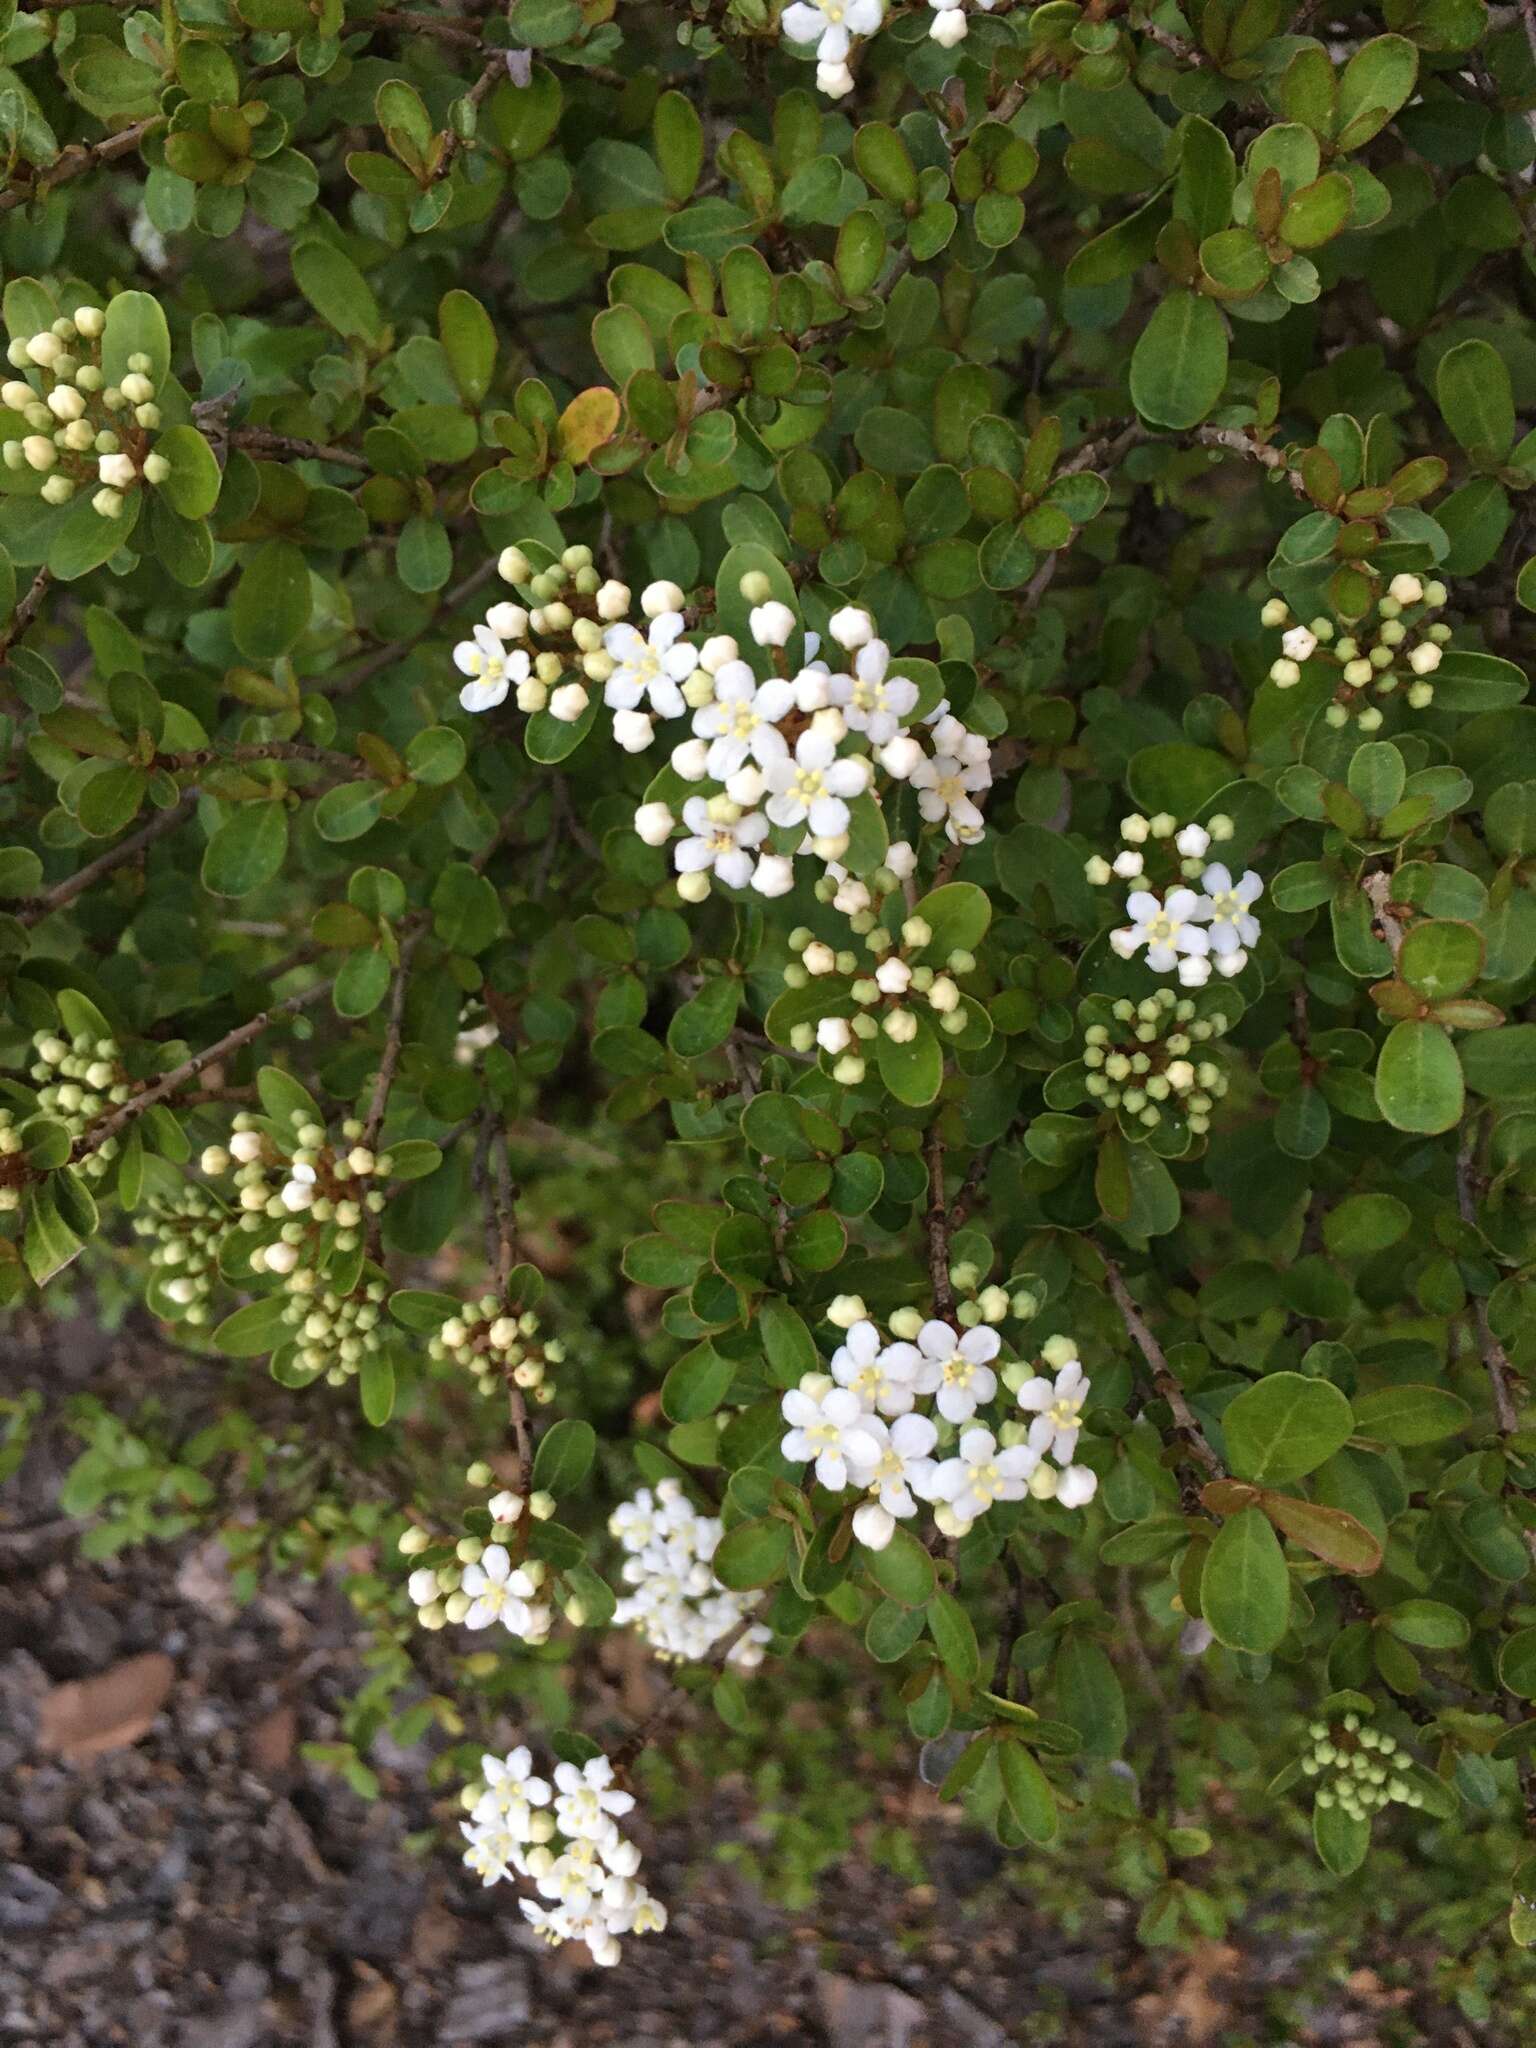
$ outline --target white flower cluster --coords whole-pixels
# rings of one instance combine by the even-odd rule
[[[546,1640],[554,1618],[545,1585],[549,1576],[542,1561],[523,1561],[533,1522],[550,1519],[557,1509],[554,1495],[542,1490],[525,1495],[498,1485],[492,1466],[480,1460],[468,1467],[465,1480],[476,1493],[490,1492],[484,1506],[489,1516],[489,1533],[438,1537],[418,1523],[403,1531],[397,1548],[404,1557],[420,1560],[408,1577],[406,1589],[422,1626],[435,1631],[454,1624],[478,1630],[498,1622],[510,1633],[534,1645]],[[578,1625],[584,1616],[567,1606],[568,1618]]]
[[[463,1306],[441,1326],[427,1344],[428,1356],[437,1362],[449,1362],[471,1374],[481,1395],[489,1395],[509,1381],[540,1405],[553,1399],[554,1389],[547,1381],[547,1368],[563,1363],[566,1349],[558,1339],[541,1339],[539,1320],[533,1310],[513,1311],[498,1296],[489,1294]]]
[[[1445,583],[1404,572],[1394,576],[1376,606],[1374,636],[1361,624],[1342,636],[1331,618],[1317,617],[1310,624],[1292,623],[1288,605],[1278,597],[1268,600],[1259,614],[1264,627],[1283,627],[1280,656],[1271,664],[1268,677],[1282,689],[1297,685],[1308,662],[1327,661],[1338,673],[1334,700],[1324,708],[1327,724],[1340,729],[1353,717],[1362,733],[1378,730],[1384,717],[1380,706],[1366,701],[1366,692],[1389,697],[1406,681],[1405,701],[1414,709],[1426,708],[1434,699],[1433,679],[1452,634],[1448,624],[1425,624],[1431,614],[1445,606],[1449,595]]]
[[[859,1085],[867,1076],[866,1053],[882,1030],[895,1043],[908,1043],[917,1035],[919,1008],[927,1006],[942,1032],[956,1036],[967,1026],[956,978],[975,971],[975,955],[961,949],[952,950],[941,967],[913,959],[932,943],[933,932],[926,920],[916,913],[903,921],[897,936],[871,918],[861,936],[870,959],[850,948],[835,950],[805,927],[794,928],[787,943],[798,958],[784,969],[785,986],[802,989],[814,981],[825,982],[828,1012],[814,1022],[806,1019],[790,1028],[792,1048],[805,1054],[817,1047],[832,1058],[832,1077],[845,1086]],[[858,891],[868,903],[870,892],[862,882],[844,882],[834,900],[849,900]],[[855,921],[865,924],[867,911]]]
[[[63,1124],[73,1140],[81,1137],[98,1116],[129,1101],[133,1091],[115,1040],[77,1033],[70,1041],[46,1029],[33,1036],[31,1078],[42,1084],[36,1093],[39,1110]],[[119,1149],[118,1140],[109,1137],[77,1163],[87,1178],[97,1179],[104,1175]]]
[[[529,600],[527,604],[501,601],[453,652],[454,665],[469,679],[460,690],[461,707],[474,714],[496,709],[511,693],[518,708],[527,714],[547,710],[560,721],[574,723],[586,713],[590,697],[585,681],[606,682],[616,663],[604,648],[607,623],[626,619],[632,596],[627,586],[600,578],[588,546],[567,547],[556,564],[537,571],[521,548],[507,547],[498,558],[498,574]],[[673,585],[651,587],[674,591]]]
[[[173,1193],[153,1196],[133,1218],[134,1234],[149,1241],[149,1306],[157,1313],[192,1326],[205,1325],[209,1319],[209,1299],[218,1280],[219,1250],[229,1226],[229,1217],[208,1190],[190,1181]]]
[[[993,1503],[1030,1497],[1079,1508],[1093,1498],[1098,1480],[1092,1469],[1072,1463],[1089,1386],[1070,1337],[1049,1338],[1041,1354],[1054,1379],[1021,1367],[1003,1367],[1004,1380],[1031,1421],[1000,1421],[996,1433],[975,1418],[998,1397],[1000,1340],[994,1328],[975,1326],[961,1333],[942,1319],[923,1320],[915,1310],[899,1310],[890,1319],[892,1341],[884,1341],[871,1319],[852,1322],[826,1373],[809,1373],[782,1397],[781,1412],[789,1427],[780,1450],[791,1463],[812,1463],[818,1483],[834,1493],[852,1487],[868,1495],[852,1516],[853,1533],[867,1548],[880,1549],[890,1543],[897,1521],[914,1517],[918,1499],[933,1503],[935,1524],[944,1536],[961,1537]],[[953,1455],[937,1459],[942,1423],[960,1432]],[[931,1396],[938,1421],[917,1410],[917,1401]]]
[[[789,606],[772,599],[766,577],[753,573],[742,580],[753,642],[771,654],[780,672],[761,680],[730,635],[714,635],[697,652],[679,639],[681,613],[662,614],[651,629],[664,626],[674,669],[693,662],[681,684],[681,700],[693,709],[694,737],[673,748],[669,765],[686,782],[714,785],[683,803],[684,838],[674,851],[679,893],[688,902],[702,902],[716,882],[774,897],[793,887],[793,855],[810,854],[838,878],[849,845],[852,802],[874,788],[878,772],[915,790],[921,817],[959,845],[973,844],[985,830],[979,799],[992,784],[991,746],[941,705],[912,727],[919,693],[911,679],[891,671],[891,652],[864,610],[845,606],[828,622],[832,641],[851,659],[845,672],[818,658],[816,636],[805,635],[805,661],[796,669],[787,651],[798,624]],[[636,811],[635,830],[648,845],[666,845],[679,824],[668,803],[651,800]],[[640,688],[638,671],[626,656],[606,686],[629,697]],[[650,738],[650,714],[634,713],[647,728],[638,745]]]
[[[151,436],[161,423],[148,355],[131,355],[120,385],[108,385],[99,361],[105,315],[99,307],[84,305],[34,335],[14,337],[7,350],[8,363],[23,374],[0,383],[0,403],[24,419],[29,434],[3,442],[3,461],[11,471],[27,468],[46,477],[40,494],[47,504],[62,505],[93,478],[99,485],[90,502],[102,516],[115,517],[124,509],[124,494],[140,484],[161,485],[170,474],[170,463],[152,448]]]
[[[621,1835],[616,1822],[634,1808],[634,1796],[616,1785],[611,1760],[599,1755],[581,1765],[557,1763],[552,1782],[534,1774],[529,1748],[520,1746],[503,1759],[483,1758],[481,1784],[466,1787],[462,1798],[471,1818],[461,1826],[468,1843],[463,1862],[488,1886],[516,1875],[530,1881],[543,1903],[524,1897],[520,1908],[538,1933],[553,1946],[574,1939],[586,1944],[595,1963],[610,1967],[620,1959],[620,1935],[658,1931],[666,1926],[666,1910],[637,1879],[642,1857],[637,1847]]]
[[[1184,987],[1204,986],[1213,970],[1229,978],[1242,970],[1261,931],[1251,909],[1264,889],[1260,877],[1249,869],[1236,881],[1225,864],[1205,861],[1212,843],[1232,837],[1233,823],[1223,816],[1213,817],[1208,829],[1197,824],[1180,825],[1169,813],[1159,813],[1149,819],[1134,813],[1121,820],[1122,849],[1111,863],[1096,855],[1085,864],[1086,878],[1095,885],[1146,877],[1149,848],[1171,873],[1199,880],[1199,889],[1179,885],[1131,890],[1125,905],[1131,923],[1109,933],[1110,946],[1127,961],[1145,946],[1146,964],[1157,974],[1176,973]]]
[[[621,1577],[632,1590],[617,1603],[614,1619],[619,1625],[635,1627],[660,1658],[698,1661],[743,1621],[749,1603],[719,1584],[710,1563],[723,1531],[719,1520],[697,1512],[677,1480],[663,1479],[653,1491],[644,1487],[614,1510],[607,1525],[626,1553]],[[733,1647],[727,1661],[747,1670],[759,1665],[771,1631],[759,1624],[749,1629]]]
[[[1091,1022],[1084,1031],[1085,1091],[1105,1109],[1119,1109],[1151,1130],[1170,1113],[1183,1116],[1194,1136],[1208,1133],[1214,1102],[1228,1092],[1228,1077],[1216,1060],[1192,1058],[1198,1046],[1224,1034],[1230,1025],[1224,1012],[1198,1017],[1193,999],[1177,997],[1165,986],[1138,1004],[1121,998],[1110,1007],[1114,1026]]]
[[[281,1224],[276,1239],[253,1248],[250,1261],[253,1271],[285,1276],[297,1287],[304,1247],[315,1244],[322,1231],[332,1231],[335,1250],[349,1253],[361,1243],[366,1218],[380,1213],[386,1203],[382,1189],[369,1184],[390,1174],[392,1161],[363,1144],[364,1124],[353,1118],[342,1122],[340,1143],[331,1142],[325,1127],[297,1110],[293,1114],[294,1151],[284,1155],[262,1130],[254,1116],[243,1111],[235,1116],[228,1146],[212,1145],[204,1149],[199,1164],[213,1178],[233,1172],[243,1227],[256,1232],[272,1221]]]
[[[793,0],[780,17],[780,26],[788,39],[796,44],[815,48],[817,57],[816,82],[819,90],[831,98],[842,98],[852,90],[854,81],[848,61],[855,37],[869,37],[881,27],[885,12],[885,0]]]
[[[544,1594],[547,1570],[540,1560],[515,1561],[513,1550],[529,1525],[524,1518],[547,1519],[555,1505],[551,1495],[537,1494],[528,1499],[510,1490],[501,1490],[488,1501],[493,1531],[489,1543],[474,1535],[463,1536],[436,1564],[422,1564],[411,1572],[406,1585],[421,1625],[431,1631],[458,1624],[477,1631],[496,1623],[518,1639],[535,1646],[547,1641],[554,1613]],[[433,1548],[434,1540],[426,1529],[415,1524],[400,1537],[399,1548],[408,1557],[419,1556]],[[485,1484],[489,1468],[470,1467],[470,1481]]]
[[[1301,1771],[1307,1778],[1319,1780],[1314,1797],[1319,1808],[1337,1806],[1350,1818],[1361,1821],[1393,1801],[1415,1809],[1423,1805],[1423,1796],[1401,1773],[1406,1760],[1395,1738],[1350,1711],[1336,1727],[1320,1720],[1309,1726],[1310,1747],[1301,1760]]]

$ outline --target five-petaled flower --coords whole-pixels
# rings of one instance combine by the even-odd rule
[[[811,727],[800,735],[793,758],[785,757],[768,762],[765,781],[771,793],[765,809],[774,825],[790,827],[805,822],[816,838],[837,838],[849,829],[848,800],[864,792],[868,768],[861,758],[836,759],[833,740]]]
[[[1040,1461],[1040,1452],[1025,1444],[1000,1449],[992,1432],[980,1426],[966,1430],[959,1439],[958,1455],[940,1462],[932,1479],[933,1496],[949,1505],[957,1519],[965,1524],[975,1520],[996,1502],[1023,1499],[1031,1475]]]
[[[677,871],[684,874],[711,870],[726,887],[745,888],[751,880],[753,868],[752,849],[758,847],[769,831],[767,820],[758,812],[743,813],[727,800],[690,797],[683,806],[683,821],[692,836],[678,843],[673,855]]]
[[[981,1325],[960,1335],[947,1323],[936,1319],[924,1323],[917,1336],[917,1347],[927,1361],[935,1389],[937,1410],[949,1422],[959,1424],[968,1421],[979,1406],[992,1400],[998,1382],[989,1362],[1000,1352],[1000,1338],[995,1330]]]
[[[680,717],[686,708],[680,688],[698,666],[698,651],[691,643],[681,639],[685,623],[681,612],[665,611],[652,619],[646,636],[627,622],[610,627],[603,637],[603,648],[616,665],[604,686],[604,702],[615,711],[636,710],[647,698],[654,713],[663,718]]]
[[[1029,1429],[1029,1445],[1040,1455],[1050,1454],[1063,1466],[1071,1463],[1080,1432],[1081,1414],[1091,1387],[1079,1361],[1074,1358],[1062,1365],[1054,1380],[1039,1374],[1026,1381],[1017,1394],[1018,1406],[1033,1416]]]
[[[796,1464],[814,1460],[817,1480],[830,1490],[841,1491],[849,1482],[850,1472],[861,1475],[879,1460],[881,1444],[869,1426],[871,1418],[856,1393],[821,1374],[806,1375],[798,1387],[784,1392],[780,1412],[790,1427],[780,1444],[783,1457]]]
[[[1127,911],[1134,923],[1111,933],[1110,944],[1121,957],[1129,959],[1145,944],[1147,965],[1155,972],[1168,973],[1176,968],[1184,985],[1201,985],[1210,975],[1206,957],[1212,940],[1203,926],[1193,921],[1199,915],[1201,899],[1189,888],[1175,887],[1161,900],[1149,890],[1132,891],[1127,900]]]

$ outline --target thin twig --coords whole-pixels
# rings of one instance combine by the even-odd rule
[[[349,694],[364,685],[375,675],[400,659],[433,632],[440,629],[445,618],[492,579],[497,572],[497,559],[492,555],[445,596],[430,618],[416,633],[382,647],[326,686],[326,695],[337,696]]]
[[[372,466],[365,457],[348,449],[322,444],[300,437],[286,435],[258,426],[236,428],[228,436],[230,444],[254,453],[264,453],[296,459],[316,460],[368,472]]]
[[[1485,1296],[1473,1294],[1472,1303],[1479,1347],[1489,1382],[1496,1425],[1502,1437],[1511,1437],[1520,1430],[1520,1416],[1509,1382],[1516,1373],[1500,1340],[1492,1330]],[[1459,1149],[1456,1168],[1458,1210],[1463,1223],[1481,1235],[1477,1214],[1473,1131],[1468,1130]],[[1536,1530],[1521,1524],[1521,1535],[1531,1558],[1536,1561]],[[1521,1493],[1521,1489],[1510,1487],[1509,1491]]]
[[[104,876],[136,857],[161,838],[172,832],[190,816],[196,805],[196,793],[188,793],[176,805],[154,817],[139,831],[108,850],[42,895],[21,906],[16,913],[19,923],[29,928],[71,903]]]
[[[929,1179],[928,1202],[925,1217],[930,1282],[937,1316],[945,1319],[953,1312],[954,1298],[949,1269],[950,1217],[944,1194],[944,1141],[936,1121],[929,1129],[924,1147]]]
[[[7,658],[13,645],[34,619],[52,582],[51,572],[44,567],[39,569],[33,582],[18,604],[15,611],[0,636],[0,664]]]
[[[264,1011],[209,1046],[192,1055],[140,1093],[88,1127],[75,1142],[71,1156],[73,1162],[88,1156],[157,1103],[162,1102],[211,1064],[251,1042],[280,1017],[297,1014],[330,993],[334,981],[326,980]]]
[[[1214,1476],[1224,1476],[1224,1468],[1207,1439],[1162,1348],[1129,1293],[1117,1265],[1100,1249],[1111,1293],[1125,1325],[1150,1370],[1156,1390],[1172,1411],[1175,1425],[1193,1456]]]
[[[408,989],[411,959],[427,928],[423,925],[408,935],[401,947],[394,977],[382,1056],[360,1143],[368,1150],[374,1150],[387,1108],[389,1096],[401,1054],[405,1003]]]
[[[165,117],[157,113],[95,144],[74,143],[67,146],[55,161],[24,186],[12,186],[0,192],[0,214],[44,195],[61,184],[135,149],[147,132],[162,125]]]

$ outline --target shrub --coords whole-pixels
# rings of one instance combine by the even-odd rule
[[[1536,1934],[1536,1862],[1505,1850],[1536,1805],[1536,1440],[1529,1426],[1536,736],[1523,667],[1536,580],[1511,531],[1536,468],[1528,235],[1536,66],[1526,27],[1465,0],[1322,11],[1270,3],[721,7],[517,0],[508,13],[319,0],[173,0],[0,13],[8,379],[0,388],[0,651],[8,690],[0,1290],[142,1305],[217,1382],[219,1415],[190,1439],[87,1405],[66,1498],[105,1549],[227,1514],[240,1580],[348,1559],[379,1663],[338,1763],[365,1792],[372,1732],[439,1739],[439,1780],[467,1786],[469,1861],[601,1962],[665,1916],[624,1833],[636,1765],[689,1716],[763,1732],[754,1685],[792,1687],[807,1629],[860,1639],[914,1742],[947,1740],[945,1789],[1016,1851],[1071,1835],[1115,1757],[1166,1762],[1168,1684],[1186,1768],[1096,1810],[1137,1846],[1147,1940],[1211,1931],[1224,1910],[1198,1880],[1223,1771],[1278,1817],[1309,1811],[1321,1863],[1347,1878],[1379,1834],[1430,1857],[1479,1815],[1494,1825],[1518,1942]],[[583,1643],[634,1628],[675,1678],[664,1708],[629,1730],[583,1696]]]

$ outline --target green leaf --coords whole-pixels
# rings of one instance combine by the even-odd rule
[[[675,1362],[666,1375],[661,1391],[662,1411],[674,1423],[694,1422],[713,1414],[727,1394],[735,1374],[734,1364],[706,1342],[697,1346]]]
[[[1321,1861],[1335,1876],[1350,1876],[1364,1861],[1370,1845],[1371,1825],[1369,1818],[1355,1819],[1337,1805],[1327,1807],[1315,1806],[1313,1818],[1314,1843]]]
[[[1472,461],[1487,468],[1503,463],[1514,442],[1516,418],[1508,369],[1498,351],[1482,338],[1462,341],[1441,356],[1436,373],[1436,398],[1447,425]]]
[[[876,1068],[884,1085],[897,1100],[911,1107],[922,1107],[936,1100],[943,1079],[944,1057],[940,1040],[925,1018],[908,1011],[916,1025],[915,1033],[907,1042],[899,1043],[883,1027],[876,1041]]]
[[[1447,920],[1425,920],[1412,926],[1404,937],[1398,956],[1398,972],[1401,979],[1427,1000],[1436,1001],[1462,993],[1482,975],[1484,960],[1484,941],[1477,928],[1469,923]]]
[[[1316,1469],[1348,1440],[1355,1426],[1349,1401],[1331,1382],[1288,1371],[1272,1372],[1239,1394],[1222,1412],[1222,1428],[1232,1469],[1237,1477],[1263,1484],[1286,1483]]]
[[[1446,1388],[1424,1384],[1403,1384],[1356,1396],[1352,1405],[1358,1434],[1409,1447],[1435,1441],[1465,1429],[1473,1413],[1466,1402]]]
[[[790,1556],[791,1534],[788,1523],[776,1517],[763,1517],[738,1523],[724,1533],[711,1559],[715,1577],[730,1591],[745,1591],[767,1586],[783,1576]]]
[[[287,813],[280,802],[255,802],[238,805],[226,823],[216,829],[204,852],[201,873],[203,886],[216,895],[232,898],[243,897],[270,880],[281,870],[288,846]]]
[[[905,1608],[927,1607],[937,1587],[933,1561],[924,1547],[910,1531],[898,1524],[888,1545],[877,1551],[861,1550],[866,1572],[887,1598]]]
[[[1200,423],[1216,404],[1227,377],[1228,345],[1226,320],[1213,300],[1178,287],[1163,298],[1136,342],[1130,366],[1130,393],[1138,414],[1151,424],[1185,430]]]
[[[1375,1089],[1377,1103],[1387,1121],[1400,1130],[1432,1134],[1450,1129],[1460,1120],[1464,1102],[1464,1081],[1456,1050],[1444,1029],[1433,1020],[1410,1018],[1395,1024],[1382,1049],[1376,1070]]]
[[[573,1492],[585,1479],[594,1461],[597,1443],[596,1433],[588,1422],[576,1418],[565,1418],[555,1422],[540,1438],[533,1462],[532,1481],[535,1490],[548,1492],[558,1497]]]
[[[1057,1802],[1049,1781],[1034,1756],[1018,1739],[1000,1739],[995,1746],[1002,1788],[1008,1811],[1029,1840],[1044,1845],[1055,1839],[1059,1821]]]
[[[495,329],[487,311],[469,292],[456,288],[445,294],[438,308],[439,336],[458,390],[467,404],[478,407],[487,395],[494,372],[497,350]]]
[[[115,293],[107,303],[101,345],[101,365],[107,385],[119,385],[129,370],[130,356],[147,355],[151,365],[146,373],[157,394],[169,374],[171,347],[167,319],[158,299],[149,293],[135,290]]]
[[[1429,1599],[1409,1598],[1383,1611],[1382,1621],[1395,1637],[1413,1646],[1433,1651],[1448,1651],[1464,1647],[1470,1639],[1470,1625],[1465,1616],[1449,1605]],[[1530,1631],[1534,1649],[1536,1645],[1536,1631]]]
[[[272,539],[261,544],[247,560],[234,591],[229,611],[230,629],[240,651],[252,660],[267,661],[287,653],[303,632],[310,618],[311,596],[309,572],[303,553],[292,540]]]
[[[204,519],[212,512],[220,494],[222,474],[212,448],[202,434],[190,425],[179,424],[168,427],[155,438],[154,452],[170,462],[170,474],[158,488],[178,514],[190,520]]]
[[[257,1356],[270,1351],[283,1340],[287,1333],[286,1312],[289,1303],[285,1294],[279,1293],[250,1302],[224,1319],[213,1332],[210,1341],[215,1349],[227,1356],[238,1357]]]
[[[735,1025],[741,994],[741,983],[734,977],[721,974],[706,980],[698,992],[675,1013],[668,1027],[667,1044],[681,1058],[689,1059],[699,1057],[715,1049],[727,1039]]]
[[[1261,1654],[1274,1650],[1285,1635],[1290,1615],[1290,1582],[1281,1547],[1268,1519],[1258,1507],[1249,1507],[1224,1522],[1207,1555],[1200,1583],[1201,1611],[1216,1637],[1229,1648]]]
[[[1322,1226],[1324,1245],[1333,1256],[1341,1258],[1362,1258],[1383,1250],[1400,1240],[1409,1230],[1412,1218],[1408,1206],[1395,1196],[1379,1193],[1365,1193],[1347,1197],[1324,1215]]]
[[[393,1412],[395,1397],[395,1376],[392,1358],[388,1350],[376,1346],[365,1354],[359,1369],[359,1398],[364,1419],[373,1427],[383,1427]]]
[[[375,342],[381,336],[382,320],[377,300],[365,277],[348,256],[328,242],[312,239],[299,242],[290,253],[295,283],[322,319],[343,337]]]
[[[980,1652],[974,1628],[966,1611],[950,1593],[940,1589],[927,1604],[927,1625],[944,1666],[963,1684],[974,1684],[980,1676]]]

